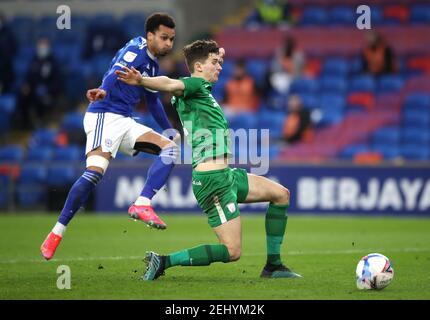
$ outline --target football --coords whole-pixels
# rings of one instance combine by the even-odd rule
[[[377,253],[371,253],[363,257],[362,257],[358,263],[356,270],[356,280],[357,288],[361,290],[369,290],[374,289],[379,290],[384,288],[389,285],[392,281],[394,276],[394,270],[389,259],[385,256],[381,254]]]

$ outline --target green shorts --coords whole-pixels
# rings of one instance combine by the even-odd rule
[[[227,168],[219,170],[203,171],[193,171],[192,178],[193,192],[201,209],[207,214],[209,225],[213,228],[218,226],[240,215],[238,204],[244,202],[248,194],[248,179],[246,170],[238,168]]]

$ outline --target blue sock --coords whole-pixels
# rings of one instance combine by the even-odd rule
[[[172,170],[175,165],[175,161],[178,155],[178,149],[177,145],[172,147],[168,147],[162,150],[158,158],[154,162],[151,166],[148,171],[147,178],[145,185],[141,193],[141,196],[151,199],[163,186],[166,182]]]
[[[60,215],[58,221],[65,226],[67,225],[81,206],[85,203],[89,196],[92,190],[94,189],[98,182],[102,179],[103,175],[95,171],[90,170],[86,170],[83,174],[73,185],[70,190],[64,206]]]

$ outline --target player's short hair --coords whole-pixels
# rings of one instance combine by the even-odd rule
[[[183,50],[187,66],[191,74],[194,72],[194,63],[198,61],[203,62],[208,58],[210,53],[219,54],[219,47],[216,41],[212,40],[198,40],[194,42],[185,46]]]
[[[157,12],[152,14],[146,19],[145,26],[146,33],[151,32],[151,33],[155,33],[161,25],[165,26],[169,28],[174,29],[175,27],[175,20],[169,14]]]

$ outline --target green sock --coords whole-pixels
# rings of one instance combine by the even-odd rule
[[[179,265],[184,266],[203,266],[211,264],[213,262],[223,262],[225,263],[230,261],[230,258],[228,250],[226,246],[222,244],[218,244],[214,245],[203,245],[197,246],[192,248],[179,251],[171,254],[167,256],[165,268]]]
[[[288,218],[287,214],[287,210],[290,205],[277,205],[270,203],[265,218],[266,241],[267,247],[267,263],[269,264],[278,265],[282,264],[280,254],[281,246],[285,232]]]

